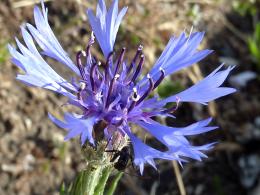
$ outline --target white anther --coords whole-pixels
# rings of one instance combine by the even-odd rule
[[[94,42],[95,36],[93,30],[91,33],[91,38]]]
[[[137,89],[135,86],[133,89],[132,97],[131,95],[132,100],[136,102],[140,99],[140,95],[137,94]]]
[[[142,50],[143,49],[143,45],[139,45],[138,50]]]
[[[100,60],[98,63],[98,66],[102,65],[101,64]]]
[[[118,74],[117,74],[115,75],[115,79],[117,79],[121,76]]]
[[[161,67],[158,69],[165,74],[165,70]]]
[[[140,95],[136,94],[133,94],[132,96],[132,100],[136,102],[140,99]]]
[[[150,74],[147,74],[147,78],[150,79],[151,79],[151,78]]]
[[[80,82],[79,85],[80,90],[84,90],[86,87],[86,83],[82,82]]]
[[[87,55],[86,52],[82,50],[81,52],[84,57],[88,56]]]
[[[100,92],[95,95],[96,100],[101,102],[102,98],[103,97],[102,92]]]

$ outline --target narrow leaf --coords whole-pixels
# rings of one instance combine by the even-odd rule
[[[115,177],[112,181],[105,194],[108,195],[113,195],[115,191],[119,181],[123,174],[123,172],[118,172]]]

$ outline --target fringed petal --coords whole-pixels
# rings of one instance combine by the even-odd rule
[[[12,62],[25,71],[25,75],[17,75],[17,79],[29,85],[34,86],[40,87],[52,90],[56,92],[60,93],[72,99],[76,97],[69,91],[76,91],[75,87],[68,82],[55,72],[46,62],[42,57],[36,48],[32,37],[24,27],[21,27],[21,30],[26,47],[17,39],[16,40],[17,45],[20,51],[19,53],[12,45],[8,45],[9,52],[12,57]]]
[[[156,170],[156,166],[154,160],[155,159],[176,160],[180,160],[180,161],[182,160],[171,155],[166,153],[167,152],[162,152],[151,147],[145,144],[138,138],[134,135],[128,130],[126,132],[130,139],[133,146],[134,152],[134,164],[139,167],[141,175],[143,174],[144,166],[145,163],[147,163],[154,167]]]
[[[96,121],[96,119],[95,117],[91,117],[86,119],[82,118],[82,116],[75,116],[71,114],[67,113],[66,113],[64,117],[64,121],[61,121],[50,114],[49,113],[49,117],[52,121],[54,123],[58,126],[60,127],[68,130],[68,133],[64,139],[66,141],[79,135],[81,135],[81,144],[83,145],[86,141],[87,139],[91,144],[95,145],[95,142],[92,136],[93,127]]]
[[[202,40],[204,36],[204,32],[200,32],[192,33],[188,36],[183,32],[179,37],[172,37],[166,46],[160,57],[158,59],[149,73],[155,81],[159,78],[160,74],[160,69],[163,69],[165,73],[165,76],[169,75],[181,69],[189,66],[200,61],[212,52],[212,50],[204,50],[198,51],[197,49]],[[145,80],[143,79],[139,84],[139,85],[143,85]]]
[[[160,106],[158,107],[163,106],[170,102],[174,102],[178,99],[182,102],[193,102],[197,103],[206,104],[209,102],[226,95],[236,92],[236,89],[232,88],[224,87],[220,87],[223,83],[229,74],[230,72],[234,67],[235,66],[230,66],[226,69],[225,70],[219,71],[223,66],[224,65],[221,65],[209,75],[205,78],[197,83],[191,87],[175,95],[169,97],[154,104],[153,107]]]
[[[207,127],[211,120],[211,118],[204,120],[192,124],[186,127],[178,128],[165,126],[155,121],[151,120],[150,119],[149,123],[141,121],[137,122],[136,123],[140,126],[145,129],[161,142],[169,149],[169,153],[178,158],[182,156],[192,158],[197,160],[201,160],[201,157],[205,157],[205,155],[200,151],[203,151],[211,148],[212,144],[210,144],[203,146],[192,146],[189,142],[185,137],[186,136],[192,135],[196,135],[210,131],[215,129],[218,128],[213,126],[211,127]]]
[[[106,57],[110,54],[109,53],[113,51],[114,44],[116,39],[117,31],[118,33],[119,26],[127,10],[127,7],[124,7],[118,14],[118,0],[114,0],[111,6],[107,12],[106,6],[104,0],[99,0],[96,11],[96,16],[94,16],[94,14],[92,10],[87,10],[87,14],[89,19],[90,24],[105,57]]]
[[[26,24],[30,32],[43,51],[44,54],[54,59],[67,66],[74,72],[79,75],[79,71],[77,67],[69,57],[68,55],[63,49],[54,34],[49,25],[47,15],[48,11],[45,7],[43,1],[41,1],[42,3],[42,10],[40,10],[40,8],[36,6],[34,9],[34,13],[35,27],[30,24]]]

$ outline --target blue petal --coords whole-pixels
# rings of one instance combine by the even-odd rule
[[[222,65],[218,67],[218,68],[205,78],[196,84],[189,88],[175,95],[169,97],[163,100],[156,103],[155,105],[160,106],[162,106],[170,102],[176,102],[176,99],[179,98],[181,102],[194,102],[204,104],[206,104],[211,101],[223,96],[236,92],[236,89],[232,88],[222,87],[219,86],[223,84],[223,83],[229,74],[230,72],[234,67],[235,66],[229,66],[226,70],[218,71],[224,66]]]
[[[205,156],[201,151],[209,148],[211,147],[201,146],[192,146],[189,142],[184,136],[195,135],[207,132],[215,129],[218,128],[213,126],[211,127],[207,127],[211,120],[211,118],[205,120],[194,123],[186,127],[178,128],[174,127],[170,127],[162,125],[159,123],[151,120],[150,123],[148,123],[140,121],[136,122],[137,124],[145,129],[155,137],[166,146],[168,147],[169,151],[169,153],[175,156],[176,157],[183,156],[191,158],[198,160],[201,160],[201,157],[205,157]]]
[[[49,78],[43,77],[42,78],[36,75],[37,76],[33,75],[26,74],[28,75],[24,75],[18,74],[16,78],[20,81],[30,86],[34,86],[43,88],[51,90],[61,94],[71,99],[75,99],[76,98],[75,95],[74,95],[69,92],[59,84],[57,82],[50,80],[47,79]]]
[[[197,33],[193,33],[187,37],[186,37],[185,33],[183,33],[178,37],[172,37],[166,47],[157,61],[150,72],[150,74],[155,80],[160,74],[160,68],[163,68],[166,76],[175,72],[181,69],[189,66],[199,61],[204,58],[212,52],[211,50],[207,50],[197,51],[197,49],[202,40],[204,36],[204,32],[195,32]]]
[[[17,39],[16,40],[17,45],[20,51],[19,53],[12,45],[8,45],[9,52],[12,57],[12,60],[16,65],[24,70],[26,74],[24,75],[18,75],[16,78],[27,84],[52,90],[62,94],[71,98],[76,97],[67,90],[68,89],[71,91],[76,91],[75,87],[74,87],[64,79],[55,72],[45,61],[37,50],[31,35],[27,31],[24,27],[21,27],[21,30],[26,47]]]
[[[16,42],[20,52],[16,50],[13,46],[9,45],[8,46],[9,51],[12,57],[12,61],[26,73],[25,75],[18,75],[17,79],[29,85],[40,87],[44,88],[49,89],[67,96],[72,99],[75,99],[75,97],[70,91],[76,92],[77,89],[54,71],[46,62],[38,51],[33,39],[30,33],[22,25],[21,29],[22,35],[25,45],[23,45],[16,37]],[[45,52],[49,51],[49,53],[55,52],[60,55],[65,56],[64,52],[54,36],[48,24],[47,19],[47,14],[42,1],[43,10],[43,14],[40,12],[39,8],[35,7],[35,21],[37,29],[29,25],[32,30],[31,31],[34,37],[39,44]],[[66,59],[69,60],[69,58]]]
[[[207,154],[206,156],[202,151],[207,151],[211,150],[216,143],[216,142],[208,144],[207,144],[200,146],[190,146],[192,145],[186,146],[181,146],[183,147],[179,150],[175,152],[173,151],[168,152],[170,153],[174,153],[174,155],[178,157],[181,156],[191,158],[200,161],[203,159],[201,158],[207,158]],[[180,162],[179,162],[180,164],[182,163]]]
[[[92,10],[87,10],[87,14],[89,19],[90,24],[92,28],[104,55],[106,58],[109,54],[109,53],[113,51],[114,44],[116,39],[117,31],[118,33],[119,26],[127,10],[127,7],[124,7],[118,14],[118,0],[114,0],[111,6],[107,12],[106,6],[104,0],[99,0],[96,11],[96,18],[93,13]]]
[[[216,129],[218,127],[212,126],[214,127],[205,127],[211,122],[212,118],[208,118],[208,119],[197,122],[185,127],[171,127],[163,125],[155,121],[151,120],[147,123],[140,121],[136,122],[137,124],[146,129],[157,138],[161,141],[163,142],[164,139],[168,139],[169,137],[185,136],[195,135],[203,133]]]
[[[42,12],[37,5],[34,9],[34,17],[36,28],[30,24],[26,24],[30,32],[43,51],[44,54],[52,58],[53,58],[69,67],[74,72],[79,75],[79,71],[78,69],[73,62],[68,56],[68,55],[62,48],[60,44],[56,38],[48,23],[47,13],[48,11],[45,7],[43,1],[42,2]]]
[[[129,136],[133,146],[134,152],[134,164],[137,166],[139,166],[141,175],[143,174],[144,166],[145,163],[147,163],[154,167],[156,170],[156,166],[154,160],[155,159],[176,160],[181,160],[171,155],[166,153],[167,152],[162,152],[151,147],[143,143],[140,139],[133,135],[130,131],[126,131],[127,135]]]
[[[68,129],[69,132],[68,133],[64,139],[66,141],[79,135],[81,135],[81,144],[83,145],[86,141],[87,139],[91,144],[95,145],[95,142],[92,136],[93,127],[95,123],[96,119],[95,117],[91,117],[86,119],[82,118],[82,116],[78,117],[68,113],[65,113],[64,119],[65,121],[64,122],[59,120],[50,114],[49,113],[49,117],[53,122],[54,123],[60,127],[66,129]]]
[[[76,91],[75,87],[74,87],[64,79],[55,72],[45,61],[38,52],[31,36],[22,26],[21,28],[22,33],[27,49],[17,38],[16,41],[17,45],[20,51],[19,53],[13,46],[9,45],[8,46],[9,51],[12,57],[13,63],[24,70],[26,74],[24,75],[18,75],[16,78],[27,84],[52,90],[62,94],[71,98],[75,96],[66,90],[68,89],[72,91]]]

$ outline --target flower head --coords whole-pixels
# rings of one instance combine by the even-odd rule
[[[229,94],[236,91],[232,88],[220,87],[233,67],[222,70],[223,64],[208,76],[193,86],[177,94],[162,100],[149,96],[158,86],[166,76],[191,65],[201,60],[211,53],[211,50],[201,50],[197,49],[204,36],[204,32],[198,32],[187,35],[183,33],[178,37],[173,36],[149,73],[142,77],[142,69],[145,63],[145,57],[142,51],[143,45],[138,47],[134,56],[128,63],[125,57],[126,48],[122,48],[116,55],[113,49],[120,23],[127,10],[126,6],[119,12],[118,7],[118,1],[114,0],[111,7],[107,10],[104,0],[99,0],[95,16],[92,10],[87,11],[91,27],[93,32],[85,50],[78,52],[75,56],[75,63],[68,56],[55,37],[48,23],[47,16],[47,10],[42,1],[42,11],[36,5],[34,12],[35,26],[28,24],[22,26],[21,30],[25,45],[16,39],[18,50],[9,44],[9,49],[13,63],[24,70],[25,74],[18,74],[17,79],[29,85],[45,88],[68,97],[70,104],[81,108],[82,114],[66,113],[62,121],[49,114],[50,119],[60,127],[69,130],[65,140],[81,135],[81,144],[88,142],[95,145],[94,131],[103,131],[105,138],[108,142],[116,134],[130,139],[134,150],[134,164],[139,166],[142,174],[145,162],[155,167],[154,159],[176,160],[182,163],[186,157],[198,160],[207,156],[202,152],[209,150],[213,144],[208,144],[201,146],[193,146],[186,137],[210,131],[217,128],[208,126],[210,119],[200,121],[182,128],[169,127],[152,120],[153,116],[170,116],[172,111],[176,110],[176,107],[166,108],[166,104],[172,102],[191,102],[206,104],[210,101]],[[131,122],[148,132],[169,149],[163,152],[147,145],[134,135],[130,126]],[[65,65],[78,75],[70,83],[54,71],[43,58],[42,55],[49,57]],[[105,63],[102,63],[91,54],[91,48],[96,38],[104,55]],[[94,129],[94,125],[102,121],[105,125],[104,129]],[[40,47],[41,51],[37,49],[36,43]]]

